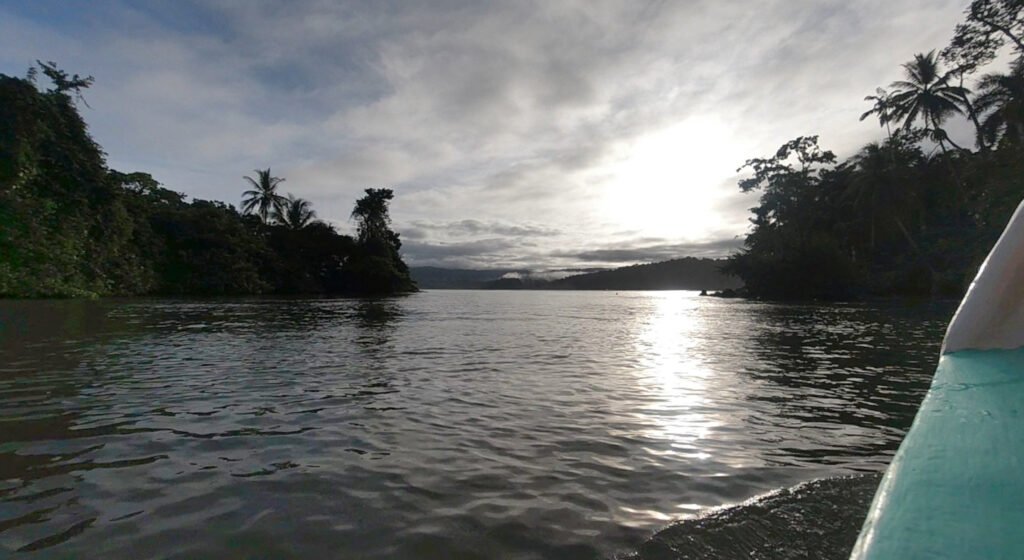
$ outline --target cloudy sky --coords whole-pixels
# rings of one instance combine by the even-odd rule
[[[393,216],[409,264],[483,268],[563,269],[613,266],[685,256],[722,256],[739,246],[754,199],[738,194],[736,169],[748,158],[766,155],[794,136],[820,133],[822,145],[845,157],[880,134],[875,121],[859,122],[864,96],[900,77],[900,63],[946,44],[968,0],[531,1],[233,1],[0,0],[0,73],[22,76],[35,59],[56,61],[64,70],[96,77],[82,110],[113,169],[148,171],[168,188],[196,197],[239,203],[244,176],[266,166],[285,180],[283,190],[311,200],[319,216],[350,232],[349,212],[364,187],[394,188]]]

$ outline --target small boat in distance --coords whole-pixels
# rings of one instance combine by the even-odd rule
[[[882,478],[850,560],[1006,558],[1024,559],[1024,200],[985,260],[947,330],[937,371],[912,426]]]

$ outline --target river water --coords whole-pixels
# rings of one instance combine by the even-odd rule
[[[797,493],[805,501],[859,521],[878,477],[833,478],[882,471],[910,424],[936,365],[941,333],[954,308],[951,302],[785,305],[699,297],[688,292],[431,291],[388,300],[302,299],[35,301],[0,301],[0,554],[31,558],[604,558],[650,548],[650,535],[679,519],[707,519],[709,507],[743,522],[744,508],[726,508],[771,491],[817,480]],[[676,543],[703,548],[707,523],[674,526]],[[793,533],[812,532],[820,514],[786,521]],[[795,550],[784,530],[770,546]],[[839,492],[817,490],[820,485],[843,485]]]

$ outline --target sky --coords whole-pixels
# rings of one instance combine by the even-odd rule
[[[757,194],[741,194],[736,186],[744,160],[773,154],[779,145],[800,135],[819,134],[821,146],[845,158],[883,134],[875,120],[857,120],[871,106],[863,97],[901,77],[900,65],[919,53],[946,46],[968,0],[535,1],[428,1],[234,0],[125,2],[110,0],[0,0],[0,73],[22,76],[35,60],[54,61],[66,71],[95,77],[81,110],[112,169],[149,172],[169,190],[239,205],[245,176],[267,167],[284,180],[281,190],[309,200],[320,217],[347,233],[355,229],[348,215],[364,188],[391,187],[393,228],[403,236],[403,256],[410,265],[552,271],[611,267],[688,256],[724,257],[740,247]]]

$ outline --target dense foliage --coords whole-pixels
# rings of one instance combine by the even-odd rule
[[[1024,194],[1024,3],[1019,0],[973,0],[950,45],[942,51],[919,54],[903,66],[905,78],[865,98],[874,105],[860,118],[876,117],[887,133],[884,140],[869,144],[841,163],[832,152],[819,148],[816,136],[800,137],[785,144],[771,157],[750,159],[743,167],[754,174],[738,183],[742,191],[762,193],[743,250],[732,257],[724,270],[741,277],[750,296],[779,299],[846,298],[862,295],[957,295],[962,293]],[[967,119],[977,131],[974,151],[955,144],[943,128],[952,118]],[[966,84],[984,67],[995,61],[1001,48],[1010,48],[1015,59],[1005,72],[986,73],[974,80],[974,92]]]
[[[366,189],[364,197],[358,200],[352,214],[358,223],[358,235],[352,256],[345,264],[343,268],[351,282],[350,288],[356,291],[369,293],[406,291],[413,288],[408,268],[399,255],[401,244],[398,234],[391,230],[388,203],[393,197],[393,192],[389,189]]]
[[[317,220],[308,201],[275,192],[282,179],[272,176],[269,168],[246,178],[252,189],[244,193],[244,214],[219,201],[185,200],[185,195],[163,188],[147,173],[122,173],[107,168],[101,148],[92,140],[75,104],[93,79],[67,75],[52,64],[42,63],[23,79],[0,74],[0,297],[33,297],[153,294],[189,295],[394,293],[416,289],[398,252],[400,236],[389,229],[387,202],[394,196],[389,189],[369,189],[356,205],[360,229],[359,239],[337,233],[332,226]],[[40,69],[54,86],[43,91],[36,85]]]

